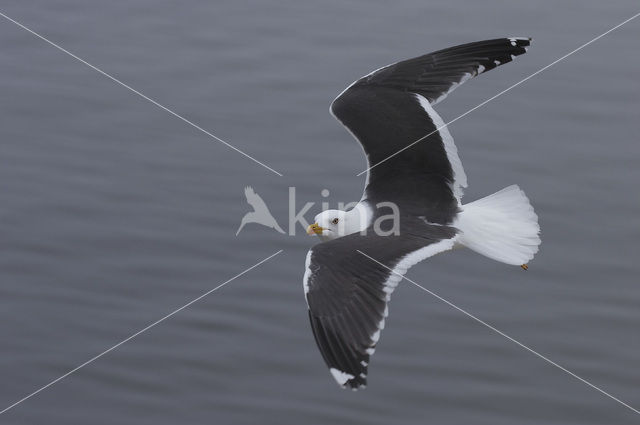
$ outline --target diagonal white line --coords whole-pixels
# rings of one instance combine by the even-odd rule
[[[512,89],[518,86],[563,60],[586,47],[615,30],[636,18],[640,16],[640,12],[636,14],[596,37],[547,65],[523,79],[500,92],[460,115],[454,119],[437,128],[433,131],[408,145],[380,161],[357,174],[358,177],[415,145],[435,133],[469,114],[506,93]]]
[[[257,267],[284,251],[280,250],[267,257],[224,282],[194,299],[165,316],[133,334],[99,354],[95,356],[78,366],[57,378],[33,392],[0,411],[0,415],[25,401],[77,371],[124,344],[134,338],[169,318],[210,294],[226,285],[227,284]]]
[[[120,80],[97,67],[91,64],[43,36],[1,12],[0,13],[1,16],[49,44],[106,77],[130,91],[186,123],[196,129],[230,148],[263,167],[280,176],[284,175],[246,153],[208,131],[184,117],[133,88]]]
[[[405,276],[397,272],[375,259],[361,251],[357,249],[357,252],[404,279],[443,302],[483,325],[540,358],[570,375],[617,402],[640,415],[640,411],[610,394],[583,378],[579,376],[562,366],[508,335],[491,325],[435,293],[429,290]]]

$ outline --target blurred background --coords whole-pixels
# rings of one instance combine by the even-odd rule
[[[354,393],[337,387],[319,355],[308,322],[302,287],[305,253],[317,240],[302,233],[291,237],[254,224],[234,236],[241,218],[249,209],[242,190],[252,184],[286,230],[288,187],[295,185],[298,207],[316,201],[309,218],[320,211],[320,202],[358,201],[362,192],[366,162],[358,143],[328,113],[329,102],[352,81],[385,64],[465,42],[505,36],[532,36],[529,53],[464,85],[437,108],[446,122],[640,11],[636,1],[479,2],[475,1],[199,1],[2,1],[1,11],[283,173],[280,178],[0,17],[0,410],[280,249],[285,252],[1,416],[3,424],[173,424],[177,423],[260,424],[616,424],[638,423],[638,415],[409,284],[403,283],[393,296],[385,332],[371,363],[368,389]],[[640,292],[637,275],[639,237],[640,18],[628,24],[450,126],[470,181],[466,203],[516,182],[526,191],[541,220],[543,244],[528,273],[463,250],[438,256],[411,269],[407,276],[637,408],[640,404]]]

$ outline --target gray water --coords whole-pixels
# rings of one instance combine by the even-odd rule
[[[280,249],[284,252],[0,416],[2,424],[457,424],[640,424],[640,416],[405,281],[394,295],[386,328],[371,365],[368,389],[354,393],[339,389],[325,368],[309,328],[301,282],[306,252],[316,240],[302,233],[291,237],[254,224],[234,236],[241,217],[249,210],[242,191],[249,184],[265,199],[282,225],[287,222],[287,187],[296,186],[298,206],[317,201],[308,218],[320,211],[321,189],[330,189],[329,202],[359,200],[365,178],[354,176],[366,166],[360,147],[327,112],[329,102],[354,79],[387,63],[456,44],[501,36],[524,35],[535,39],[528,54],[463,86],[437,108],[445,120],[451,119],[638,12],[638,1],[477,2],[473,1],[217,1],[2,1],[0,10],[284,174],[279,177],[0,17],[0,410]],[[640,290],[638,279],[640,148],[639,18],[450,126],[470,180],[467,203],[516,182],[527,192],[541,220],[543,244],[528,273],[462,250],[437,256],[413,268],[407,276],[634,407],[640,409]]]

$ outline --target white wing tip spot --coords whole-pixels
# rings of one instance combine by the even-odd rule
[[[330,371],[332,375],[337,382],[341,386],[345,385],[347,381],[354,378],[354,376],[345,372],[343,372],[335,368],[330,368]]]
[[[379,339],[380,335],[380,330],[377,330],[371,337],[371,341],[372,339],[373,343],[377,343]]]

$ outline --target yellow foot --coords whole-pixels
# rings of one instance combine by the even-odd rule
[[[528,270],[528,265],[526,264],[522,264],[520,267],[524,270],[526,270],[524,271]]]

